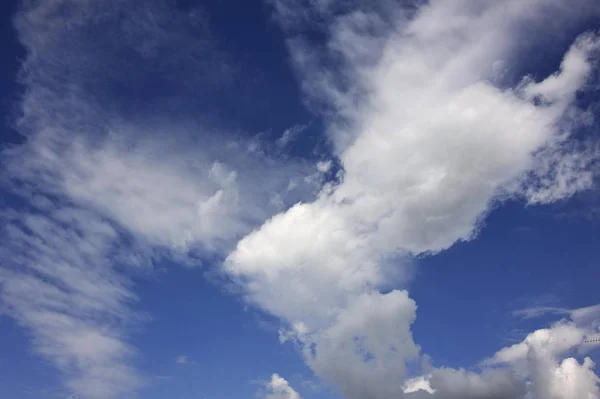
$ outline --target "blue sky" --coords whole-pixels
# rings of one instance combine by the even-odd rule
[[[600,399],[597,359],[600,334],[600,306],[597,240],[600,235],[598,102],[600,6],[593,0],[564,0],[298,1],[48,0],[2,3],[0,39],[4,53],[0,91],[3,120],[0,183],[1,216],[0,273],[0,396],[12,399],[45,398],[119,399],[123,398],[404,399]]]

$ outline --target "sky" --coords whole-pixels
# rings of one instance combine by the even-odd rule
[[[600,5],[594,0],[203,0],[26,0],[1,2],[0,113],[0,397],[12,399],[211,399],[234,398],[283,399],[600,399],[600,312],[598,239],[600,232]]]

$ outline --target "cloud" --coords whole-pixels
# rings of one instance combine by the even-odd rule
[[[306,124],[304,125],[299,124],[291,127],[285,130],[280,138],[276,142],[278,146],[282,148],[288,146],[292,142],[297,139],[298,136],[310,126]]]
[[[458,370],[447,368],[441,368],[433,371],[430,383],[433,391],[432,398],[455,399],[504,399],[523,398],[526,392],[525,384],[517,380],[511,373],[504,370],[497,370],[491,369],[478,373],[467,371],[463,369]]]
[[[526,319],[541,317],[541,316],[549,314],[560,315],[569,315],[569,310],[564,308],[552,307],[532,307],[528,308],[520,309],[513,312],[513,315],[519,317]]]
[[[132,365],[136,351],[126,343],[127,328],[139,318],[130,310],[137,297],[129,290],[130,281],[117,271],[106,259],[122,249],[116,244],[119,234],[112,225],[96,214],[82,209],[68,206],[50,208],[44,213],[23,210],[15,220],[4,220],[3,241],[0,250],[3,259],[0,277],[2,302],[19,324],[33,333],[33,343],[36,351],[50,360],[67,378],[67,388],[87,398],[111,398],[138,388],[145,382]]]
[[[139,310],[132,281],[150,271],[153,264],[165,258],[194,267],[224,257],[239,239],[273,214],[301,199],[311,197],[318,180],[306,181],[305,176],[316,176],[316,167],[308,162],[249,152],[250,139],[239,138],[207,120],[215,105],[209,102],[228,92],[232,71],[225,54],[217,48],[201,9],[172,7],[168,1],[152,0],[137,3],[121,0],[54,0],[41,2],[23,2],[14,20],[19,39],[28,52],[18,77],[24,88],[19,118],[15,123],[24,140],[21,145],[4,149],[1,156],[5,209],[2,213],[0,291],[4,308],[30,334],[35,352],[52,362],[63,375],[65,388],[77,397],[110,399],[131,396],[148,381],[135,367],[139,355],[129,341],[129,330],[146,318]]]
[[[144,132],[118,125],[103,139],[75,136],[69,131],[43,133],[29,140],[27,147],[20,148],[11,156],[10,173],[25,179],[38,179],[46,177],[45,182],[53,192],[65,194],[74,200],[107,216],[150,244],[169,249],[186,251],[197,246],[205,252],[223,252],[254,226],[278,210],[275,200],[285,203],[309,186],[303,178],[310,170],[308,165],[283,164],[275,160],[269,162],[248,156],[239,144],[207,146],[199,149],[199,143],[185,142],[187,131],[170,127],[183,142],[175,143],[148,130]],[[295,181],[296,188],[287,189]],[[256,184],[263,177],[263,183]]]
[[[431,375],[427,376],[421,376],[412,378],[405,381],[403,389],[404,393],[411,393],[420,391],[424,391],[431,394],[435,392],[431,387],[429,380],[431,377]]]
[[[288,381],[281,377],[277,374],[273,374],[270,381],[265,384],[265,391],[261,396],[262,398],[267,399],[301,399],[301,396],[289,385]]]
[[[196,362],[190,360],[187,355],[180,355],[176,357],[175,361],[176,363],[182,365],[193,364]]]
[[[517,398],[535,399],[540,398],[562,399],[597,398],[600,393],[599,378],[594,372],[594,362],[586,354],[600,345],[600,341],[593,340],[600,335],[598,327],[598,306],[571,310],[571,316],[555,323],[550,327],[537,330],[527,335],[521,342],[497,351],[492,357],[481,362],[481,372],[473,372],[462,369],[440,368],[432,368],[429,375],[417,377],[406,382],[405,389],[409,399],[500,398],[512,399]],[[590,317],[581,318],[577,316],[583,314]]]
[[[553,315],[567,316],[577,324],[582,325],[582,324],[600,326],[600,304],[576,309],[571,309],[559,307],[545,306],[537,306],[521,309],[513,312],[513,316],[521,317],[526,319],[539,317],[550,314]]]
[[[225,261],[225,269],[245,290],[247,301],[278,317],[290,327],[281,337],[296,341],[312,369],[350,399],[402,397],[407,365],[420,360],[421,348],[413,342],[410,327],[416,316],[416,305],[406,291],[389,290],[407,281],[413,257],[433,254],[476,236],[487,214],[501,202],[514,198],[533,204],[554,202],[591,187],[593,174],[588,169],[596,159],[596,153],[573,150],[570,139],[579,122],[574,104],[577,92],[585,89],[600,43],[595,35],[583,33],[565,54],[557,72],[539,81],[525,75],[511,88],[498,74],[498,63],[514,63],[519,56],[519,33],[527,26],[543,26],[550,17],[556,26],[567,25],[579,17],[558,2],[540,0],[472,3],[457,0],[430,2],[411,14],[404,9],[385,7],[386,14],[359,8],[339,13],[312,9],[326,20],[324,34],[330,40],[320,49],[301,36],[289,36],[289,47],[307,97],[329,122],[328,133],[342,167],[338,184],[326,185],[315,201],[299,203],[268,220],[263,226],[243,238]],[[506,370],[478,373],[440,368],[432,372],[431,385],[437,397],[512,398],[526,395],[525,385]],[[298,3],[276,2],[276,10],[284,10],[284,28]],[[581,6],[597,12],[591,2],[581,1]]]
[[[600,335],[598,327],[599,306],[572,310],[570,318],[556,323],[550,327],[538,330],[528,335],[522,342],[502,349],[484,363],[488,365],[502,365],[512,368],[522,378],[531,382],[530,391],[534,398],[570,399],[579,398],[597,398],[600,394],[600,379],[594,372],[594,362],[587,356],[580,362],[575,355],[575,349],[580,356],[599,346],[599,341],[594,342]],[[594,314],[593,318],[579,316],[584,315],[588,316]]]
[[[592,362],[561,358],[595,336],[579,325],[595,315],[590,311],[571,312],[572,321],[533,334],[530,340],[497,353],[480,372],[423,366],[430,389],[406,390],[404,382],[416,376],[408,371],[424,362],[423,350],[413,341],[411,330],[418,306],[401,287],[410,277],[415,257],[433,254],[475,237],[490,209],[507,199],[520,199],[533,204],[554,202],[590,187],[593,175],[587,170],[597,154],[574,147],[570,139],[579,122],[574,103],[577,92],[585,88],[599,46],[597,37],[586,33],[574,42],[556,73],[544,79],[523,78],[508,87],[497,66],[517,60],[519,35],[525,27],[539,27],[541,32],[576,20],[583,9],[592,16],[594,3],[581,0],[575,5],[549,0],[483,1],[476,7],[463,0],[432,1],[418,8],[398,8],[385,1],[363,10],[322,0],[273,3],[288,27],[319,15],[317,29],[325,29],[326,48],[313,50],[301,36],[288,39],[292,58],[310,105],[319,105],[341,170],[336,181],[322,185],[322,177],[331,167],[327,160],[317,165],[256,150],[256,143],[227,133],[207,121],[234,72],[214,43],[201,9],[175,9],[160,0],[134,3],[123,0],[56,0],[24,3],[14,23],[28,54],[19,77],[25,88],[18,125],[26,143],[2,152],[3,182],[15,200],[3,214],[1,295],[12,316],[32,334],[34,348],[63,372],[67,389],[82,397],[107,399],[132,395],[145,381],[135,367],[136,350],[129,344],[128,328],[139,320],[131,278],[165,256],[190,265],[226,257],[223,268],[238,284],[248,301],[285,322],[282,338],[294,341],[313,370],[350,399],[411,398],[548,398],[573,399],[598,394]],[[266,388],[267,398],[300,398],[287,381],[275,374]],[[543,337],[563,334],[568,344]],[[562,383],[572,376],[578,384]]]

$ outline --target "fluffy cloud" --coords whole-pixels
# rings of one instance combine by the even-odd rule
[[[260,395],[265,399],[301,399],[300,395],[290,386],[287,380],[281,377],[277,374],[273,374],[270,381],[265,384],[265,390],[264,395]]]
[[[537,330],[527,335],[521,342],[500,350],[481,364],[482,371],[478,373],[461,369],[439,368],[432,368],[430,374],[407,381],[405,391],[409,399],[500,398],[513,399],[517,398],[534,399],[542,398],[555,399],[594,399],[600,395],[599,378],[594,371],[594,362],[586,354],[600,345],[600,341],[593,341],[600,334],[597,323],[599,314],[598,305],[569,311],[570,316],[546,328]],[[588,316],[584,318],[577,316],[583,314]]]
[[[413,12],[387,6],[385,14],[360,9],[336,14],[319,7],[312,9],[326,20],[327,45],[317,51],[299,36],[288,41],[308,99],[319,104],[330,121],[329,133],[342,167],[338,184],[327,185],[314,202],[297,204],[242,239],[226,261],[225,268],[245,288],[248,300],[289,324],[285,339],[293,337],[302,346],[307,364],[349,398],[375,398],[402,397],[407,362],[419,360],[419,348],[412,340],[410,329],[417,308],[405,291],[384,292],[409,274],[412,256],[436,253],[476,235],[483,219],[495,204],[512,197],[535,203],[549,203],[590,187],[593,179],[588,167],[595,159],[595,153],[574,151],[568,141],[577,121],[573,104],[577,91],[585,88],[600,41],[592,34],[583,34],[572,44],[556,73],[540,81],[525,76],[513,88],[497,73],[499,65],[513,62],[518,56],[519,33],[527,26],[542,26],[547,17],[567,25],[581,15],[556,1],[517,1],[472,3],[457,1],[433,1]],[[506,370],[477,373],[437,368],[430,381],[436,397],[508,398],[523,397],[526,388]],[[287,26],[295,3],[275,2]],[[580,3],[595,12],[591,2]],[[542,399],[536,387],[529,390]]]
[[[433,392],[433,398],[448,399],[510,399],[523,398],[526,392],[525,385],[514,378],[512,374],[503,370],[485,370],[481,373],[470,372],[462,369],[458,370],[443,368],[434,370],[430,381]]]
[[[408,394],[416,392],[423,391],[430,394],[435,392],[431,387],[429,380],[431,378],[431,374],[427,376],[421,376],[408,379],[405,382],[403,388],[404,393]]]
[[[594,372],[594,362],[587,356],[580,362],[575,356],[575,349],[581,356],[599,344],[593,340],[600,335],[597,324],[599,314],[597,306],[572,311],[570,320],[563,320],[548,328],[538,330],[528,335],[522,342],[500,350],[490,359],[484,362],[488,365],[501,365],[511,367],[523,379],[530,382],[530,395],[534,398],[565,399],[583,398],[588,399],[596,398],[600,395],[599,378]],[[594,315],[593,319],[577,317],[582,314]]]

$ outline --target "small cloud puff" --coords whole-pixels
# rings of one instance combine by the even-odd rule
[[[195,364],[196,362],[192,360],[190,360],[188,356],[184,355],[178,355],[175,360],[176,364],[183,365]]]
[[[290,386],[288,381],[277,374],[273,374],[270,381],[265,384],[264,387],[265,389],[259,397],[263,399],[301,399],[301,396]]]

